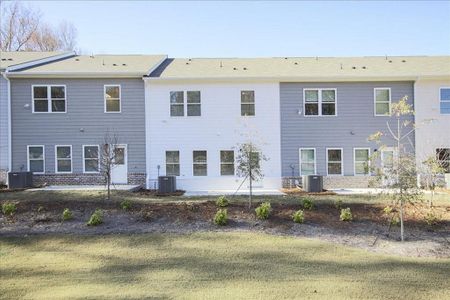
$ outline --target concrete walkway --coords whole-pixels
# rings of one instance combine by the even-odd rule
[[[102,185],[56,185],[54,186],[48,186],[40,188],[27,189],[29,190],[27,191],[86,191],[103,190],[107,190],[106,186]],[[111,190],[132,191],[137,189],[141,186],[139,185],[112,185]]]

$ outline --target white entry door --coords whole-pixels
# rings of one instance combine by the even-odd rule
[[[116,145],[115,148],[115,155],[114,164],[112,168],[111,175],[111,180],[113,184],[126,184],[128,183],[127,178],[127,146],[125,145]]]

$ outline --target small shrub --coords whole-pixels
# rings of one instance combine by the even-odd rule
[[[352,221],[353,219],[352,215],[351,210],[350,208],[344,208],[346,209],[341,209],[340,218],[341,221]]]
[[[227,224],[227,209],[218,209],[214,217],[214,224],[221,226],[223,226]]]
[[[383,212],[387,215],[391,214],[393,212],[393,208],[390,206],[386,206],[383,210]]]
[[[132,202],[129,200],[125,200],[121,202],[120,205],[123,210],[129,210],[132,206]]]
[[[341,200],[337,200],[335,203],[335,208],[339,210],[342,209],[343,205],[343,201]]]
[[[41,205],[40,205],[37,210],[37,212],[42,212],[46,209]]]
[[[390,224],[394,226],[398,226],[400,223],[400,219],[398,215],[394,215],[391,219]]]
[[[430,226],[433,226],[437,225],[440,220],[440,219],[433,211],[429,211],[424,218],[426,223]]]
[[[302,205],[304,209],[308,209],[309,210],[313,209],[314,205],[313,200],[311,198],[307,197],[302,200]]]
[[[87,224],[89,226],[95,226],[99,225],[103,223],[103,214],[102,210],[98,209],[96,209],[94,213],[91,216]]]
[[[67,221],[73,219],[73,215],[71,211],[67,208],[65,208],[62,215],[62,219],[63,221]]]
[[[293,221],[296,223],[303,223],[304,221],[304,214],[303,210],[300,210],[296,211],[293,215]]]
[[[228,199],[224,196],[220,196],[216,201],[216,205],[219,207],[226,207],[230,204],[229,203]]]
[[[268,218],[270,214],[271,208],[271,206],[269,202],[265,202],[263,203],[255,209],[256,214],[257,218],[263,220]]]
[[[144,221],[151,221],[152,219],[153,212],[152,211],[147,209],[143,209],[142,211],[141,209],[141,215]]]
[[[2,211],[4,215],[7,215],[12,216],[17,210],[16,204],[11,202],[6,202],[2,204]]]

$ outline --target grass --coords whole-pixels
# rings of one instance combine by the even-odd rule
[[[253,233],[237,233],[215,232],[186,235],[163,234],[153,235],[63,236],[53,236],[10,238],[0,238],[0,298],[9,299],[24,298],[47,299],[113,298],[128,299],[146,298],[157,299],[175,298],[190,299],[292,299],[296,298],[361,299],[375,298],[384,299],[444,299],[450,295],[449,275],[450,271],[450,260],[418,259],[380,255],[342,246],[312,240]]]

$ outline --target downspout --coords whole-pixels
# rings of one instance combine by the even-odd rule
[[[149,147],[149,134],[147,126],[147,120],[148,116],[147,113],[148,105],[147,100],[148,102],[147,89],[147,81],[145,77],[141,77],[144,82],[144,119],[145,139],[145,189],[149,189],[150,188],[149,183],[150,178],[149,175],[149,158],[150,158],[148,154],[150,150]]]
[[[8,109],[8,173],[12,171],[12,127],[11,120],[12,122],[11,114],[12,110],[11,95],[11,85],[10,80],[7,76],[7,70],[5,70],[2,74],[6,81],[7,81]],[[8,185],[9,181],[8,177],[10,176],[7,175],[6,181]]]

